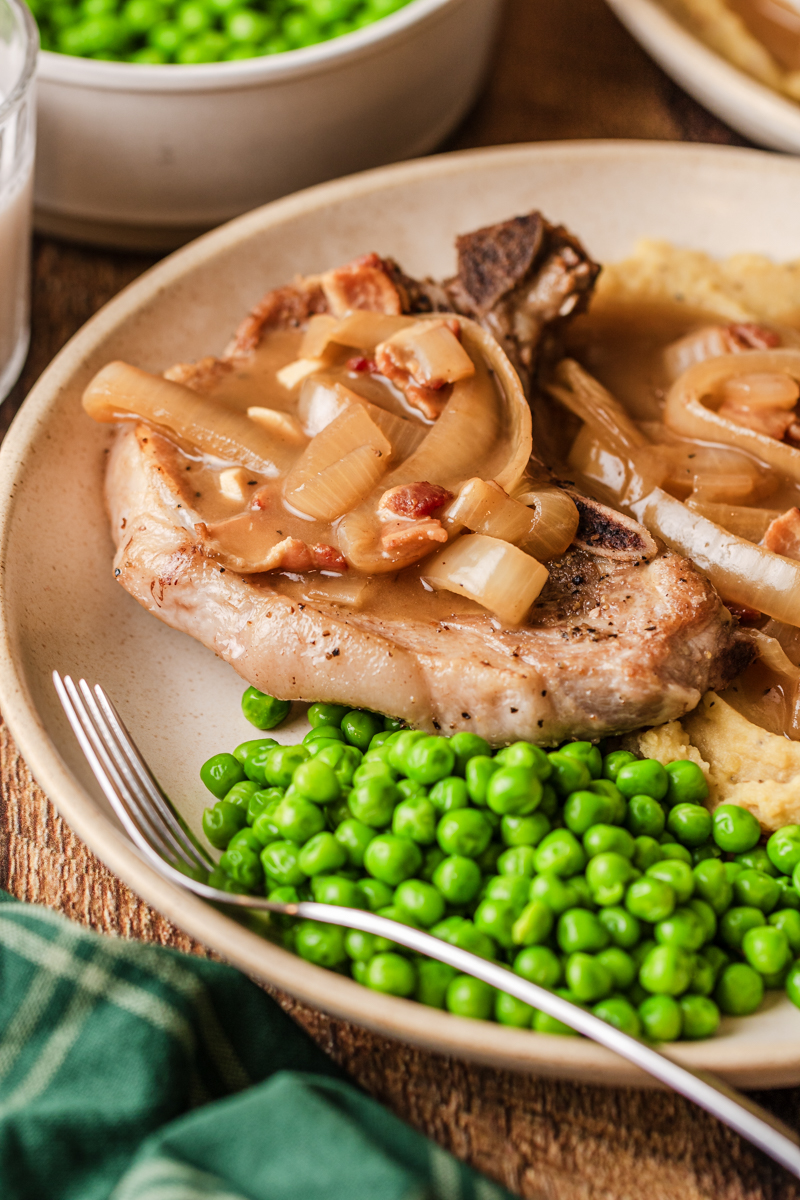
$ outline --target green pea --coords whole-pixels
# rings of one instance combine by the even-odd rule
[[[764,913],[758,908],[747,906],[737,906],[729,909],[722,915],[719,925],[720,936],[727,946],[735,950],[741,950],[744,937],[748,930],[761,926],[766,924]]]
[[[399,732],[408,728],[404,719],[386,715],[384,718],[384,728],[387,733]]]
[[[785,826],[772,834],[769,839],[766,846],[766,852],[775,868],[784,875],[791,876],[795,868],[800,861],[800,825],[793,824]]]
[[[787,935],[779,928],[769,925],[749,929],[744,935],[741,948],[745,958],[751,967],[763,975],[774,975],[788,966],[791,959],[791,949]]]
[[[407,879],[398,886],[394,895],[394,904],[414,923],[426,928],[437,923],[444,917],[445,903],[443,896],[432,884],[416,879]]]
[[[164,12],[163,6],[153,0],[129,0],[123,7],[120,15],[125,25],[131,32],[146,34],[149,28],[163,18]],[[111,12],[117,6],[113,4],[111,8]]]
[[[717,845],[712,842],[706,842],[705,844],[692,850],[692,864],[696,865],[703,861],[713,858],[719,859],[722,853]]]
[[[378,944],[386,940],[366,932],[351,929],[346,931],[344,940],[345,950],[348,956],[352,961],[366,963],[378,952]]]
[[[287,839],[280,841],[273,841],[262,850],[260,857],[263,869],[268,881],[280,886],[297,886],[305,882],[307,877],[299,864],[299,857],[301,846],[296,842]]]
[[[579,741],[565,744],[560,748],[559,752],[564,754],[571,755],[583,762],[590,772],[592,779],[599,779],[603,772],[603,760],[599,748],[588,741]]]
[[[634,795],[628,800],[627,813],[625,823],[627,828],[634,837],[647,836],[655,839],[664,831],[666,820],[663,808],[658,801],[647,795]]]
[[[420,958],[416,962],[417,978],[414,998],[419,1002],[438,1009],[445,1009],[447,988],[457,973],[451,966],[433,960]]]
[[[325,817],[318,806],[300,796],[291,796],[287,793],[271,815],[274,823],[284,838],[297,842],[303,843],[325,828]]]
[[[433,882],[433,877],[438,867],[446,857],[438,846],[433,846],[427,848],[424,852],[422,866],[418,872],[418,877],[427,882]]]
[[[599,1017],[623,1032],[635,1037],[640,1037],[642,1030],[642,1022],[636,1008],[627,1000],[621,997],[609,997],[594,1005],[592,1009],[593,1014]]]
[[[693,911],[700,921],[703,928],[703,943],[710,942],[716,935],[718,922],[714,909],[705,901],[697,897],[693,897],[688,903],[688,908]]]
[[[692,966],[691,979],[688,992],[709,997],[713,992],[716,980],[716,971],[714,967],[705,957],[703,953],[693,953],[692,958]]]
[[[557,751],[547,755],[552,771],[550,782],[558,794],[565,797],[576,791],[587,789],[592,779],[588,766],[580,758]]]
[[[224,799],[225,803],[240,807],[247,811],[249,804],[254,796],[259,792],[259,785],[249,780],[243,780],[233,785],[225,795]]]
[[[726,877],[731,886],[735,880],[745,867],[743,864],[735,861],[725,861],[723,865]]]
[[[502,817],[500,828],[502,842],[509,847],[536,847],[551,829],[551,822],[545,814],[538,810],[531,814],[523,816],[509,814]]]
[[[244,891],[251,892],[260,886],[263,880],[263,869],[257,852],[247,845],[238,845],[227,849],[221,857],[219,866],[228,876],[239,884]]]
[[[500,769],[499,763],[487,756],[479,755],[470,759],[465,770],[465,780],[467,780],[467,789],[471,802],[485,808],[486,804],[486,796],[491,779],[495,772]]]
[[[610,939],[609,932],[595,914],[581,908],[572,908],[561,914],[558,921],[556,935],[559,946],[564,953],[569,954],[580,951],[596,952],[608,946]]]
[[[552,871],[561,876],[571,876],[583,870],[586,864],[586,855],[581,845],[569,830],[561,829],[548,833],[536,849],[535,858],[536,869],[539,873]]]
[[[653,923],[666,919],[674,910],[676,903],[676,893],[670,884],[663,880],[646,875],[629,885],[624,900],[625,906],[629,912],[639,919]]]
[[[601,908],[596,917],[607,931],[613,944],[624,949],[631,949],[640,941],[642,932],[640,923],[636,917],[624,908],[617,906]]]
[[[711,836],[712,824],[712,818],[710,812],[704,807],[691,803],[677,803],[670,811],[667,821],[667,828],[679,841],[684,846],[693,848],[701,845]]]
[[[785,908],[774,912],[768,917],[768,924],[779,929],[784,933],[793,955],[800,955],[800,912],[794,909]]]
[[[680,1004],[670,995],[652,994],[640,1004],[638,1010],[642,1023],[644,1035],[648,1040],[655,1042],[670,1042],[679,1039],[682,1029],[682,1010]]]
[[[223,799],[233,786],[246,779],[246,774],[241,764],[232,754],[221,753],[213,756],[200,767],[200,778],[209,791],[218,799]]]
[[[495,989],[482,981],[466,975],[456,975],[448,986],[446,997],[446,1006],[448,1011],[456,1015],[487,1021],[493,1013]]]
[[[451,944],[474,953],[487,959],[493,959],[495,955],[495,943],[491,937],[476,927],[473,922],[462,917],[445,918],[429,931]]]
[[[185,41],[176,54],[176,61],[183,64],[204,63],[220,61],[228,48],[227,39],[220,33],[214,30],[208,30],[195,38]]]
[[[609,824],[615,813],[616,807],[612,798],[587,790],[575,791],[567,798],[563,810],[563,819],[566,825],[576,836],[581,837],[593,826],[600,824]]]
[[[669,782],[669,778],[663,766],[654,759],[643,759],[624,764],[617,773],[614,781],[621,792],[628,799],[636,795],[647,795],[658,801],[663,800],[667,793]]]
[[[422,855],[417,845],[409,839],[390,834],[383,834],[374,838],[367,847],[364,857],[364,867],[370,875],[391,885],[395,886],[414,875],[422,865]]]
[[[392,820],[392,833],[410,839],[422,845],[430,845],[436,841],[437,812],[434,806],[428,798],[423,796],[417,796],[403,801],[395,808]]]
[[[480,903],[474,915],[474,923],[477,928],[506,949],[510,949],[514,946],[513,927],[518,914],[514,905],[509,900],[487,898]]]
[[[383,776],[375,776],[359,783],[350,793],[348,802],[352,815],[364,824],[376,828],[388,826],[393,817],[395,806],[400,798],[400,794],[395,784],[389,779]]]
[[[477,895],[481,885],[481,871],[473,859],[457,855],[451,855],[443,859],[436,868],[433,874],[433,882],[446,901],[452,904],[467,904]]]
[[[598,906],[617,905],[623,900],[627,885],[636,873],[628,858],[616,852],[607,852],[592,857],[587,865],[585,877],[593,899]]]
[[[455,756],[446,738],[431,736],[412,743],[405,756],[405,772],[410,778],[426,785],[430,785],[452,774],[455,763]]]
[[[668,778],[668,790],[666,796],[667,804],[671,807],[681,804],[689,804],[700,805],[708,798],[709,790],[705,777],[700,767],[695,763],[689,760],[677,760],[666,765],[666,771]]]
[[[785,986],[786,992],[790,1000],[796,1007],[800,1008],[800,961],[796,961],[790,968],[785,979]]]
[[[343,719],[350,710],[345,706],[327,703],[319,702],[311,705],[307,713],[307,718],[312,728],[327,725],[340,727]]]
[[[240,806],[227,803],[223,800],[216,803],[213,807],[205,809],[202,818],[202,826],[204,834],[211,845],[218,849],[224,849],[235,833],[245,826],[247,818],[246,810]]]
[[[486,793],[486,803],[491,810],[500,814],[528,815],[541,803],[542,793],[542,783],[529,767],[502,767],[490,777]]]
[[[297,925],[295,932],[295,949],[299,956],[317,965],[331,968],[335,967],[347,960],[344,938],[345,931],[338,926],[319,923],[314,921],[304,920]]]
[[[558,816],[560,808],[558,797],[554,787],[547,782],[543,787],[542,799],[537,812],[547,817],[553,822]]]
[[[529,1005],[506,992],[499,991],[495,995],[494,1017],[499,1024],[519,1028],[530,1028],[532,1023],[535,1010]]]
[[[462,731],[453,735],[450,739],[450,746],[455,756],[454,774],[464,777],[469,760],[478,756],[490,756],[491,752],[489,744],[482,738],[469,732]]]
[[[636,869],[645,872],[650,865],[663,860],[664,856],[661,845],[652,837],[647,835],[640,835],[634,839],[634,852],[632,862]]]
[[[762,977],[746,963],[732,963],[723,969],[718,980],[714,995],[717,1004],[723,1013],[734,1016],[747,1015],[757,1010],[763,1000],[764,986]]]
[[[325,805],[339,799],[341,795],[341,788],[336,775],[331,767],[316,757],[310,760],[299,764],[295,771],[292,782],[296,790],[305,798],[318,804]]]
[[[592,911],[596,910],[598,906],[585,876],[581,874],[576,874],[565,881],[573,890],[576,897],[576,906]]]
[[[713,969],[715,983],[722,971],[731,961],[730,955],[719,946],[715,944],[711,944],[704,948],[703,956]]]
[[[779,890],[776,880],[762,871],[751,869],[745,869],[737,877],[733,884],[735,902],[739,905],[756,907],[765,913],[771,912],[777,903],[779,896]]]
[[[415,742],[425,739],[429,736],[426,732],[418,730],[411,730],[407,729],[392,735],[385,744],[389,746],[389,761],[396,770],[404,774],[406,773],[406,765],[405,761],[407,753]]]
[[[684,862],[676,860],[667,860],[651,865],[646,872],[646,876],[668,883],[675,893],[678,903],[685,903],[693,895],[695,882],[692,868]]]
[[[696,951],[703,945],[705,938],[705,927],[699,916],[691,908],[679,905],[671,915],[656,924],[654,930],[654,935],[657,942],[663,945],[677,946],[689,951]]]
[[[748,868],[758,870],[775,879],[780,878],[780,873],[771,860],[764,847],[756,846],[752,850],[736,854],[735,861],[740,864],[746,869]]]
[[[347,713],[341,720],[340,727],[347,741],[362,751],[366,751],[369,747],[372,738],[378,733],[383,731],[383,719],[371,713],[357,710]],[[231,19],[239,18],[241,14],[235,14]],[[237,40],[250,40],[245,37]]]
[[[520,912],[512,927],[512,940],[515,945],[532,946],[540,944],[546,941],[552,931],[554,920],[553,913],[547,905],[540,901],[531,901]]]
[[[325,764],[332,769],[342,789],[352,786],[354,774],[362,762],[362,754],[356,747],[339,743],[325,744],[318,742],[310,744],[315,760]]]
[[[311,879],[311,888],[313,897],[316,902],[353,908],[358,908],[362,906],[362,893],[357,882],[338,874],[318,874]]]
[[[240,846],[244,846],[255,852],[257,856],[263,847],[262,843],[249,827],[246,826],[233,835],[228,845],[229,850]]]
[[[671,945],[658,945],[649,951],[641,965],[639,972],[639,981],[648,992],[677,996],[686,991],[691,981],[692,969],[691,956],[679,946]]]
[[[603,777],[613,782],[615,782],[620,769],[627,764],[637,761],[636,756],[632,753],[628,751],[615,751],[604,757],[603,763]]]
[[[469,803],[469,795],[465,780],[457,776],[450,776],[440,780],[431,788],[429,798],[436,811],[442,814],[457,809],[467,807]]]
[[[281,833],[274,821],[274,814],[283,798],[282,789],[267,789],[266,792],[259,792],[252,799],[248,808],[248,821],[250,815],[251,807],[262,797],[272,792],[277,794],[265,805],[252,824],[252,830],[263,846],[282,838]]]
[[[429,791],[422,785],[406,778],[398,778],[395,782],[402,799],[408,799],[417,796],[429,797]]]
[[[464,808],[447,813],[440,819],[437,829],[437,838],[442,851],[447,855],[456,855],[475,858],[488,847],[492,833],[492,826],[481,811],[471,808]]]
[[[308,745],[318,741],[325,742],[334,742],[345,744],[346,740],[341,728],[337,725],[319,725],[312,728],[304,735],[303,744]]]
[[[682,1016],[682,1037],[687,1040],[698,1040],[712,1037],[716,1032],[719,1026],[721,1018],[719,1009],[712,999],[696,993],[682,996],[679,1002]]]
[[[302,745],[290,745],[288,746],[278,746],[269,751],[264,760],[264,772],[265,782],[270,786],[288,788],[292,781],[294,772],[299,765],[310,757],[309,753],[306,747]]]
[[[347,862],[347,856],[344,848],[332,833],[325,831],[316,834],[307,841],[299,854],[298,863],[307,876],[313,876],[335,872]]]
[[[265,765],[267,757],[271,751],[277,747],[278,743],[273,738],[263,738],[246,741],[237,746],[233,753],[234,756],[241,765],[246,777],[264,787],[267,783],[265,771]]]
[[[662,861],[669,860],[682,862],[689,867],[694,866],[691,852],[687,847],[678,843],[665,843],[660,845],[662,856]]]
[[[549,989],[554,988],[562,979],[562,965],[557,955],[549,947],[541,945],[534,945],[520,951],[516,956],[513,963],[513,971],[528,981]]]
[[[723,851],[738,853],[749,851],[756,845],[760,837],[760,827],[758,821],[747,809],[731,804],[722,804],[715,809],[713,815],[713,836],[716,843]]]
[[[376,752],[368,752],[364,757],[361,763],[353,774],[352,787],[357,787],[372,779],[380,778],[389,783],[397,784],[397,773],[380,751]],[[420,794],[416,790],[411,794]],[[419,789],[422,785],[414,785]]]
[[[726,872],[725,865],[717,859],[708,859],[694,866],[693,873],[697,895],[708,903],[718,916],[724,912],[730,907],[733,897],[733,889]]]
[[[387,743],[392,733],[386,729],[375,734],[372,738],[369,744],[368,750],[371,750],[383,748]]]
[[[506,874],[492,876],[487,880],[480,896],[481,900],[488,898],[502,900],[510,902],[517,917],[528,903],[529,895],[530,880],[527,876]]]
[[[326,807],[326,813],[327,820],[330,830],[335,831],[345,821],[352,818],[352,813],[347,799],[343,799],[338,802]]]
[[[377,912],[391,904],[393,891],[389,885],[378,879],[366,877],[360,880],[358,886],[366,907],[373,912]]]
[[[174,54],[180,46],[183,40],[183,34],[177,23],[169,21],[161,21],[150,28],[147,34],[147,39],[152,47],[161,51],[168,57]]]
[[[627,830],[610,824],[599,824],[591,827],[583,836],[583,845],[589,860],[595,856],[612,853],[622,856],[629,860],[632,859],[635,849],[634,839]]]
[[[613,812],[607,823],[619,825],[624,824],[627,814],[628,802],[616,786],[609,780],[601,778],[591,780],[587,790],[605,797],[613,803]]]
[[[534,859],[534,850],[530,845],[511,846],[499,856],[497,866],[500,873],[505,875],[526,876],[529,880],[535,875]]]
[[[243,714],[248,721],[259,729],[266,730],[274,728],[283,722],[291,709],[291,702],[286,700],[280,700],[265,694],[252,687],[248,687],[243,694],[241,704]],[[195,9],[202,9],[201,5],[192,3],[183,6]],[[203,9],[204,20],[207,24],[207,17]]]
[[[531,771],[539,780],[543,782],[550,777],[552,770],[547,754],[539,747],[527,742],[517,742],[503,749],[495,756],[495,760],[500,767],[521,768]]]
[[[564,881],[555,871],[546,871],[541,873],[533,879],[530,887],[529,896],[531,901],[540,900],[546,904],[555,915],[559,915],[568,909],[578,905],[578,897],[574,887]]]
[[[536,1010],[533,1019],[533,1028],[535,1032],[561,1036],[578,1036],[577,1032],[556,1018],[552,1017],[540,1010]],[[556,989],[557,994],[561,995],[575,1003],[575,997],[566,989]]]
[[[616,946],[609,946],[596,954],[597,961],[601,962],[611,973],[615,988],[625,992],[635,981],[638,972],[637,965],[631,955],[621,948]]]
[[[391,952],[384,952],[371,959],[368,965],[366,975],[366,984],[373,990],[403,997],[411,996],[416,986],[416,972],[413,964],[404,956]]]
[[[606,997],[612,992],[614,984],[611,972],[597,958],[583,951],[569,954],[565,967],[565,977],[567,985],[577,1000],[586,1003],[593,1003]]]

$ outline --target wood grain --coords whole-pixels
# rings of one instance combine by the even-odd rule
[[[403,1046],[321,1014],[276,993],[278,1001],[369,1092],[417,1128],[520,1195],[540,1200],[789,1200],[800,1195],[800,1189],[787,1175],[713,1120],[679,1098],[661,1093],[579,1086],[471,1066]],[[674,86],[630,38],[600,0],[509,0],[491,72],[482,98],[442,149],[536,140],[613,137],[747,144]],[[46,904],[97,930],[205,954],[204,949],[139,900],[104,867],[73,834],[32,779],[7,730],[0,724],[0,885],[21,899]],[[33,264],[33,332],[31,350],[20,381],[0,412],[0,432],[4,432],[22,399],[53,355],[91,314],[156,260],[154,256],[112,253],[37,238]],[[760,1095],[759,1099],[795,1127],[800,1117],[800,1088]]]

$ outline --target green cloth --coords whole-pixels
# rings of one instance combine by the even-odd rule
[[[0,891],[0,1194],[4,1200],[425,1200],[502,1200],[510,1194],[474,1173],[349,1084],[306,1034],[258,987],[231,967],[146,944],[96,935],[45,908],[19,903]]]

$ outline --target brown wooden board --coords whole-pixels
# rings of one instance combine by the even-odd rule
[[[470,1066],[390,1042],[278,996],[278,1000],[364,1088],[417,1128],[521,1196],[559,1200],[785,1200],[800,1195],[800,1189],[787,1175],[703,1113],[671,1094],[579,1086]],[[571,138],[641,138],[747,144],[679,90],[643,53],[600,0],[509,0],[492,68],[482,99],[442,149],[459,149],[500,143]],[[0,725],[0,885],[21,899],[46,904],[100,931],[153,941],[200,954],[205,951],[138,899],[104,867],[69,830],[31,778],[6,729]],[[33,343],[22,377],[0,412],[0,431],[4,432],[31,385],[64,342],[105,302],[155,261],[157,257],[95,250],[37,238],[33,253]],[[757,1097],[789,1123],[800,1127],[800,1088]]]

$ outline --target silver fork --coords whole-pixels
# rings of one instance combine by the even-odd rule
[[[110,699],[98,684],[92,690],[83,678],[77,684],[53,671],[53,683],[79,743],[100,786],[135,845],[162,876],[212,902],[343,926],[380,936],[449,965],[527,1003],[622,1056],[713,1115],[800,1178],[800,1138],[777,1118],[713,1075],[686,1068],[648,1044],[618,1030],[590,1012],[500,966],[447,943],[427,933],[370,912],[309,901],[285,904],[254,896],[223,892],[193,878],[185,872],[207,872],[216,864],[183,825],[133,741]]]

